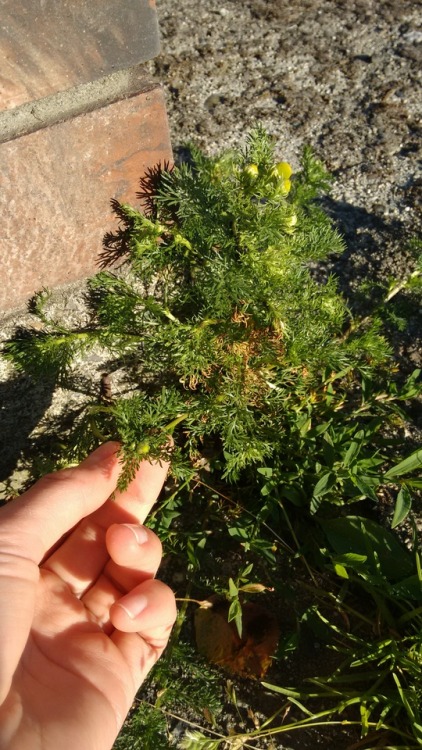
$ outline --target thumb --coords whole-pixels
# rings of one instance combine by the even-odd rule
[[[8,538],[7,533],[0,533],[0,600],[1,604],[0,621],[0,706],[4,701],[10,690],[12,678],[26,643],[33,620],[37,587],[40,573],[38,565],[34,561],[19,554],[12,540]]]
[[[13,676],[27,642],[34,616],[40,574],[38,564],[48,549],[85,516],[103,504],[115,488],[119,470],[118,460],[116,454],[117,444],[108,442],[95,451],[79,467],[60,471],[41,480],[19,498],[12,501],[0,510],[0,704],[4,701],[10,689]]]

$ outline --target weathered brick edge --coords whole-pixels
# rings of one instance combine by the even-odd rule
[[[124,70],[153,58],[159,53],[160,44],[157,14],[153,0],[60,0],[1,0],[0,49],[1,68],[0,75],[0,111],[7,110],[95,80],[120,70]]]
[[[160,86],[150,84],[148,90],[93,111],[0,145],[0,209],[2,224],[0,241],[2,257],[1,266],[0,311],[22,308],[33,293],[45,286],[52,287],[87,276],[98,270],[98,257],[104,233],[117,225],[109,207],[111,198],[134,202],[140,176],[151,166],[171,160],[172,156],[163,92]]]
[[[0,311],[19,309],[42,286],[52,287],[85,277],[95,271],[104,232],[114,227],[109,205],[112,198],[134,201],[139,178],[148,167],[171,160],[172,156],[163,94],[159,86],[148,78],[140,64],[159,52],[158,22],[154,0],[57,0],[47,5],[45,0],[3,0],[0,30],[0,58],[3,62],[0,77],[0,279]]]

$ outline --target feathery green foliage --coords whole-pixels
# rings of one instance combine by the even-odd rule
[[[124,276],[105,270],[89,281],[92,321],[79,330],[68,330],[45,315],[41,296],[35,311],[44,323],[43,331],[17,334],[4,351],[17,367],[36,376],[51,374],[64,383],[74,360],[97,342],[124,361],[136,363],[142,395],[134,395],[134,401],[87,409],[96,434],[121,439],[127,469],[121,481],[128,482],[139,459],[165,449],[169,425],[180,420],[176,433],[183,436],[185,456],[196,457],[205,438],[219,442],[219,460],[225,462],[224,475],[236,480],[244,469],[271,460],[286,451],[286,439],[291,439],[292,418],[297,411],[318,411],[317,421],[324,417],[328,381],[340,384],[341,396],[334,396],[345,410],[359,378],[379,367],[378,380],[389,379],[389,349],[375,320],[360,328],[351,318],[331,276],[323,286],[313,280],[308,263],[342,250],[342,241],[314,199],[328,185],[328,175],[308,148],[304,152],[301,169],[291,180],[289,164],[275,162],[273,143],[260,127],[251,133],[244,150],[209,159],[193,148],[192,162],[162,174],[149,217],[124,204],[116,209],[121,220],[120,240],[128,268]],[[81,454],[89,447],[86,440],[81,443]],[[178,471],[177,455],[173,456],[173,468]]]

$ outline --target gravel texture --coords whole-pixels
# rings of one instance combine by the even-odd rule
[[[259,121],[276,138],[278,156],[296,167],[303,146],[310,143],[336,178],[332,194],[326,205],[344,235],[347,248],[342,260],[335,259],[327,266],[339,275],[341,287],[353,308],[359,305],[356,291],[362,280],[404,276],[413,263],[405,244],[421,230],[420,113],[420,84],[422,33],[419,3],[408,0],[211,0],[160,0],[158,4],[163,53],[145,67],[164,84],[175,157],[183,156],[184,144],[190,140],[210,153],[242,143],[246,131]],[[13,471],[30,434],[52,400],[48,384],[29,385],[25,378],[11,381],[8,369],[0,365],[0,394],[5,441],[0,464],[0,481]],[[420,311],[414,311],[407,331],[396,344],[409,368],[421,363],[420,337],[422,320]],[[297,747],[345,750],[351,740],[339,733],[336,737],[300,736]],[[63,295],[63,307],[71,318],[81,307],[80,297]],[[6,337],[17,319],[6,319],[0,337]],[[66,395],[57,395],[52,409],[58,411]],[[92,363],[101,371],[102,363]]]
[[[209,152],[238,143],[252,124],[259,121],[275,136],[280,154],[294,165],[304,144],[311,144],[338,180],[333,197],[378,218],[387,224],[398,222],[411,229],[421,219],[416,216],[418,186],[417,160],[420,144],[420,73],[422,32],[418,4],[408,0],[379,2],[372,0],[247,0],[209,1],[199,6],[194,0],[161,0],[158,6],[162,39],[162,55],[149,65],[166,88],[170,125],[175,151],[183,142],[191,140]]]

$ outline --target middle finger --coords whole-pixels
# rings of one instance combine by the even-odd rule
[[[82,596],[81,600],[88,611],[103,628],[107,633],[107,626],[111,629],[109,615],[110,607],[126,593],[145,581],[154,578],[161,561],[162,549],[160,540],[152,531],[144,527],[124,524],[125,525],[114,525],[108,530],[106,540],[110,558],[103,572],[90,589]]]

